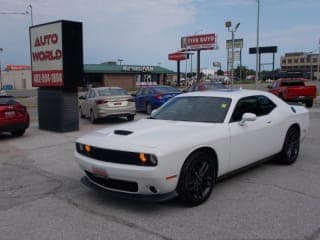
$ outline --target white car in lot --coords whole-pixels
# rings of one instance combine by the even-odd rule
[[[91,123],[95,123],[99,118],[114,117],[126,117],[129,121],[133,121],[136,113],[136,108],[134,98],[130,95],[123,89],[119,87],[99,87],[95,88],[91,88],[86,94],[79,97],[79,110],[81,118],[90,118]]]
[[[305,136],[309,126],[309,111],[301,105],[289,105],[274,95],[264,91],[226,89],[215,91],[194,92],[179,95],[169,101],[160,108],[152,113],[151,117],[116,127],[103,129],[79,138],[76,142],[75,156],[80,167],[85,171],[86,175],[82,180],[88,185],[134,198],[147,198],[155,200],[164,200],[178,196],[186,205],[193,206],[198,205],[205,201],[210,195],[217,179],[247,166],[275,157],[280,162],[286,164],[293,164],[298,157],[301,139]]]

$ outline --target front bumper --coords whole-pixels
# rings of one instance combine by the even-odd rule
[[[112,196],[129,199],[139,200],[146,201],[152,201],[157,202],[166,201],[174,198],[178,196],[177,192],[175,191],[164,194],[149,195],[145,195],[129,193],[121,192],[117,192],[109,190],[98,184],[92,180],[87,176],[85,176],[81,178],[81,183],[85,185],[87,187],[94,190],[108,193]]]
[[[176,174],[171,174],[164,170],[161,166],[151,167],[131,165],[109,162],[105,162],[93,159],[80,154],[76,150],[75,153],[76,160],[87,176],[91,183],[102,189],[109,191],[116,192],[131,196],[136,195],[140,195],[140,198],[163,198],[163,196],[171,195],[176,189],[178,178]],[[93,174],[95,168],[106,173],[107,176],[104,179]],[[176,175],[174,177],[167,179],[171,175]]]

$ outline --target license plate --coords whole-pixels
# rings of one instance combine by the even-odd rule
[[[95,176],[103,178],[107,178],[107,173],[104,169],[98,168],[93,167],[92,170],[92,172]]]
[[[114,106],[119,106],[123,104],[120,102],[116,102],[115,101]]]
[[[9,112],[5,112],[5,118],[11,118],[15,117],[15,112],[13,111],[7,111]]]

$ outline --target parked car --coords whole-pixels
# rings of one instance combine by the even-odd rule
[[[181,93],[181,91],[173,87],[169,86],[158,85],[158,86],[149,86],[139,88],[136,93],[135,98],[136,105],[137,111],[148,112],[146,113],[150,115],[153,109],[155,109],[159,107],[171,98]]]
[[[136,113],[134,98],[130,95],[123,89],[119,87],[99,87],[90,89],[85,96],[80,96],[79,110],[81,118],[90,118],[91,123],[95,123],[97,119],[101,118],[110,117],[127,117],[128,121],[133,121]]]
[[[305,83],[305,79],[297,78],[283,78],[276,80],[272,85],[268,86],[270,92],[276,95],[285,101],[294,102],[302,102],[306,104],[306,107],[312,107],[313,105],[314,98],[316,98],[317,94],[317,90],[316,86],[307,86]]]
[[[10,132],[12,135],[17,136],[22,136],[25,132],[26,130],[29,126],[30,118],[28,113],[26,107],[22,105],[16,100],[12,96],[0,95],[0,132]]]
[[[190,86],[182,91],[185,92],[202,91],[209,90],[214,90],[221,89],[225,88],[225,87],[222,82],[198,82],[200,83],[195,83]]]
[[[289,105],[274,95],[265,91],[243,90],[231,90],[194,92],[178,95],[153,112],[150,118],[142,119],[136,122],[100,130],[77,139],[75,155],[78,163],[86,175],[81,181],[89,186],[133,198],[164,200],[179,196],[184,203],[190,206],[194,206],[202,203],[208,199],[217,180],[224,176],[247,166],[261,162],[275,156],[278,162],[285,164],[292,164],[297,160],[300,147],[300,140],[304,138],[309,126],[309,111],[302,105]]]

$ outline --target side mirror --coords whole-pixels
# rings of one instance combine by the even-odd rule
[[[245,122],[250,121],[256,121],[257,116],[255,115],[257,114],[251,113],[245,113],[242,115],[242,119],[239,123],[240,126],[244,126],[245,124]]]
[[[268,85],[267,87],[268,89],[272,89],[272,85]]]

